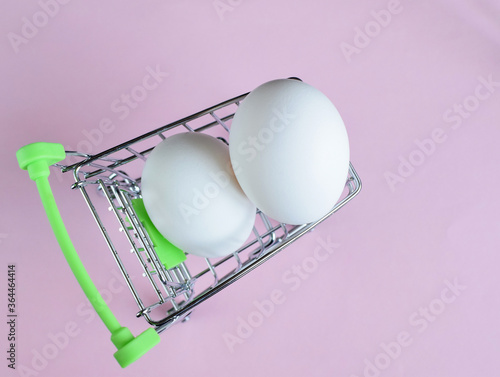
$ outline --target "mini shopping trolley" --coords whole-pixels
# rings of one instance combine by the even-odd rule
[[[235,112],[248,93],[246,93],[154,130],[102,152],[93,155],[64,150],[63,145],[43,142],[26,145],[17,151],[17,156],[20,167],[28,171],[31,179],[35,181],[48,218],[65,257],[78,282],[92,305],[111,334],[111,340],[117,349],[114,356],[123,368],[134,362],[160,341],[159,334],[173,325],[187,320],[195,307],[230,285],[268,260],[344,206],[361,191],[361,181],[351,163],[343,195],[329,213],[313,223],[292,226],[274,221],[258,210],[252,234],[243,246],[226,257],[214,259],[202,258],[185,254],[163,238],[153,226],[142,204],[140,177],[145,160],[156,144],[175,133],[184,132],[205,132],[226,142],[231,122]],[[70,188],[80,191],[93,216],[116,263],[138,307],[136,317],[143,317],[150,326],[135,338],[129,329],[120,324],[101,296],[82,263],[70,239],[56,205],[48,179],[50,165],[56,166],[61,172],[72,172],[75,180]],[[63,160],[70,162],[63,165]]]

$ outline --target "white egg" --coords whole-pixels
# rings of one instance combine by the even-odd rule
[[[318,220],[332,209],[343,192],[348,174],[349,162],[349,145],[347,133],[342,119],[332,102],[319,90],[301,81],[290,79],[281,79],[268,82],[256,88],[244,99],[236,112],[231,126],[229,144],[231,161],[241,187],[251,201],[264,213],[277,221],[292,224],[308,223]]]
[[[226,256],[242,246],[252,231],[255,219],[256,209],[242,191],[235,177],[230,163],[228,146],[221,141],[206,134],[186,132],[169,137],[156,146],[148,158],[142,173],[142,194],[145,207],[153,223],[162,235],[173,244],[188,253],[207,258]]]

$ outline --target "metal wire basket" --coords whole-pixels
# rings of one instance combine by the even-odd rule
[[[246,97],[246,93],[164,126],[97,154],[91,155],[69,151],[65,153],[78,161],[68,164],[54,164],[63,172],[73,172],[75,181],[72,188],[81,192],[138,307],[137,317],[143,317],[158,334],[173,325],[187,319],[195,307],[242,277],[265,262],[344,206],[361,191],[361,181],[351,163],[343,195],[330,212],[316,222],[294,226],[276,222],[258,210],[252,235],[242,247],[226,257],[211,259],[188,255],[186,261],[168,270],[161,262],[146,229],[140,221],[131,201],[141,197],[141,173],[148,154],[154,149],[155,145],[173,134],[181,132],[205,132],[226,142],[232,119],[240,103]],[[115,216],[104,215],[102,211],[108,209]]]

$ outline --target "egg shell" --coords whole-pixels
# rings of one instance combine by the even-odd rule
[[[230,163],[228,146],[221,141],[206,134],[187,132],[169,137],[156,146],[146,161],[142,176],[142,193],[145,207],[153,223],[163,236],[173,244],[187,253],[209,258],[225,256],[242,246],[252,231],[255,219],[256,209],[242,191],[235,177]]]
[[[349,169],[349,144],[348,137],[342,118],[333,104],[322,92],[310,85],[294,79],[281,79],[268,82],[256,88],[243,100],[235,114],[231,127],[229,141],[231,162],[241,187],[252,202],[267,215],[280,222],[291,224],[301,224],[316,221],[330,211],[339,199],[344,189]]]

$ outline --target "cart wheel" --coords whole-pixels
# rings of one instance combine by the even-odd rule
[[[190,311],[190,312],[185,315],[185,317],[180,321],[183,323],[188,322],[190,319],[190,317],[193,311]]]

